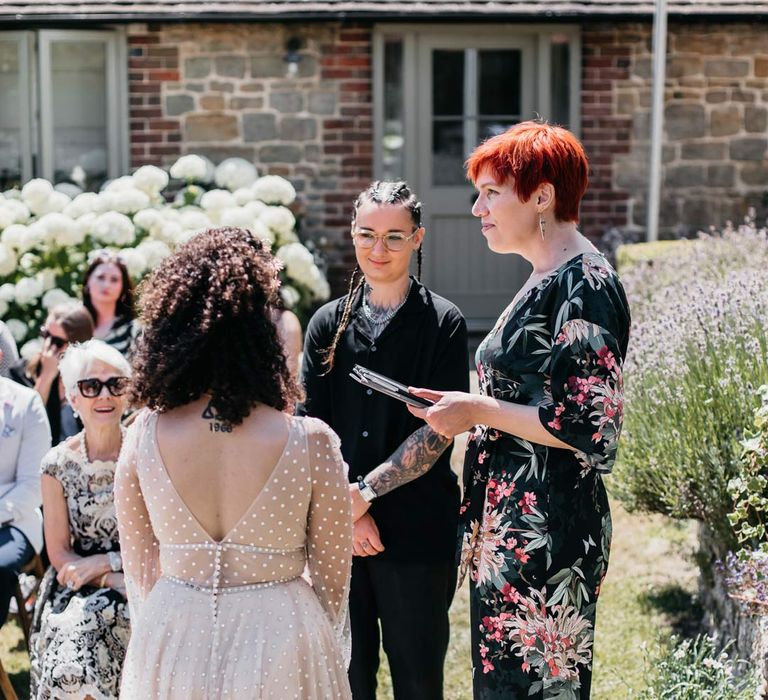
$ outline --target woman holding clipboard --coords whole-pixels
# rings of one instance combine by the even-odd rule
[[[443,665],[449,638],[448,610],[455,588],[455,536],[458,520],[459,488],[450,467],[451,440],[442,437],[409,413],[404,404],[357,382],[349,376],[356,364],[408,386],[424,386],[447,391],[468,391],[467,325],[457,307],[420,284],[424,228],[421,224],[421,204],[404,182],[374,182],[355,200],[351,234],[357,262],[346,296],[324,305],[311,320],[306,335],[302,374],[307,399],[298,412],[321,418],[340,436],[342,453],[349,467],[350,491],[355,522],[350,614],[352,634],[352,657],[349,674],[354,700],[375,700],[380,640],[388,657],[396,700],[438,700],[442,699]],[[409,266],[415,253],[418,261],[418,276],[409,276]]]

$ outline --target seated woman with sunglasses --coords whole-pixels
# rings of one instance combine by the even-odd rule
[[[40,395],[45,405],[52,436],[53,446],[80,431],[82,426],[72,406],[67,402],[59,372],[59,360],[70,343],[81,343],[93,338],[94,325],[90,314],[83,304],[74,301],[58,305],[52,308],[40,332],[42,343],[41,351],[28,363],[24,360],[20,360],[10,368],[9,376],[15,381],[34,388]]]
[[[139,329],[134,306],[134,288],[125,261],[119,253],[103,249],[92,253],[83,282],[83,302],[93,318],[95,326],[93,336],[114,347],[125,356],[130,358]]]
[[[42,582],[33,620],[31,642],[31,697],[36,698],[70,697],[106,699],[118,697],[121,670],[130,633],[113,492],[115,465],[124,438],[120,420],[126,407],[130,366],[117,350],[97,339],[69,347],[60,363],[60,370],[67,397],[82,419],[84,430],[48,452],[42,463],[42,487],[45,542],[51,565]]]

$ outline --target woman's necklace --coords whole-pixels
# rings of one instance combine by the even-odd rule
[[[80,444],[80,453],[83,460],[86,465],[92,463],[89,457],[88,452],[86,441],[86,433],[83,429]],[[120,442],[121,447],[124,440],[126,429],[121,425],[120,427],[121,443]],[[118,454],[114,460],[105,460],[108,461],[116,461],[119,455],[120,449],[119,447]],[[104,460],[98,460],[101,461],[106,461]]]
[[[362,301],[362,307],[365,315],[372,324],[377,327],[382,327],[389,323],[396,314],[404,305],[409,295],[413,280],[409,280],[409,285],[403,298],[398,305],[384,311],[375,311],[370,307],[368,299],[371,289],[366,283]]]

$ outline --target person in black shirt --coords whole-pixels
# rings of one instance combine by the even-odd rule
[[[450,467],[451,442],[409,414],[404,404],[356,383],[348,374],[357,363],[407,385],[469,391],[466,321],[456,306],[430,291],[408,273],[411,259],[416,251],[420,278],[424,229],[421,225],[421,205],[405,183],[375,182],[355,200],[352,234],[358,266],[353,273],[347,296],[324,305],[311,319],[306,336],[302,370],[306,399],[297,411],[323,419],[340,437],[343,456],[348,465],[355,532],[350,608],[353,653],[349,673],[354,700],[375,700],[380,640],[379,625],[392,676],[396,700],[440,700],[443,696],[443,665],[449,639],[448,610],[455,590],[456,570],[454,562],[459,500],[458,482]]]

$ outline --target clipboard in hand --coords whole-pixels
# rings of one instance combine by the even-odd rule
[[[406,386],[389,378],[356,364],[350,374],[351,377],[363,385],[391,397],[418,408],[425,408],[433,405],[434,402],[427,399],[416,396],[408,391]]]

